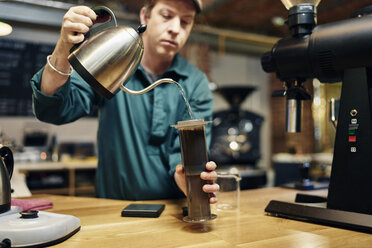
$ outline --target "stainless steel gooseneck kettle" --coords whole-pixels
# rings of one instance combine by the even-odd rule
[[[13,157],[11,150],[7,147],[3,146],[0,143],[0,214],[6,212],[10,210],[11,204],[11,192],[10,179],[12,175],[14,162]]]
[[[109,15],[110,19],[106,22],[98,26],[91,28],[89,32],[85,35],[85,40],[80,44],[75,45],[72,49],[68,59],[71,65],[80,76],[99,94],[108,99],[112,98],[119,89],[119,88],[128,93],[137,95],[142,94],[162,83],[177,83],[171,79],[161,79],[141,91],[134,91],[127,89],[124,85],[137,68],[142,58],[144,49],[141,35],[146,29],[146,25],[142,25],[136,30],[128,26],[118,26],[114,13],[107,7],[101,6],[92,8],[99,17],[104,17]]]

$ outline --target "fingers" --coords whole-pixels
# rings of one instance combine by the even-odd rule
[[[216,163],[212,161],[210,161],[206,163],[206,169],[207,171],[201,173],[200,177],[204,180],[208,180],[212,181],[217,179],[217,172],[216,174],[215,170],[217,167]]]
[[[176,173],[183,174],[184,172],[184,168],[182,164],[178,164],[176,167]]]
[[[219,191],[220,187],[218,184],[214,183],[212,184],[207,184],[203,185],[202,189],[203,189],[204,192],[209,193],[214,193]]]
[[[210,204],[214,204],[218,202],[218,199],[214,193],[209,193],[209,200]]]
[[[95,20],[95,17],[92,18],[92,17],[79,14],[75,12],[70,13],[72,14],[66,15],[64,16],[65,20],[70,22],[73,23],[79,23],[84,25],[85,26],[89,27],[93,25],[93,21]]]
[[[204,180],[207,180],[212,181],[216,180],[218,176],[216,172],[217,171],[212,171],[210,172],[203,172],[200,174],[200,178]]]
[[[84,34],[80,33],[75,34],[71,33],[73,34],[68,34],[66,37],[66,41],[69,43],[76,44],[81,42],[84,41]]]
[[[203,185],[203,188],[202,188],[204,192],[209,193],[209,202],[212,204],[217,203],[218,199],[214,193],[219,191],[220,190],[220,186],[214,182],[218,177],[217,173],[215,170],[217,167],[216,163],[212,161],[208,161],[206,165],[206,169],[207,171],[202,172],[200,176],[202,180],[207,180],[208,182],[207,184]]]
[[[71,12],[79,16],[85,16],[92,20],[92,21],[96,20],[97,16],[97,14],[90,8],[86,6],[77,6],[70,8],[70,9],[67,13]]]
[[[206,169],[210,171],[212,171],[216,169],[217,167],[216,163],[214,161],[210,161],[206,163]]]
[[[208,181],[202,188],[203,191],[209,194],[209,202],[212,204],[216,203],[218,200],[215,194],[214,193],[219,191],[220,187],[218,184],[214,183],[218,176],[215,170],[217,167],[216,163],[212,161],[206,163],[206,171],[201,172],[200,177],[203,181],[204,180]],[[181,165],[177,165],[176,168],[176,173],[178,174],[180,173],[184,173],[184,167]]]
[[[97,16],[93,10],[88,7],[84,6],[71,7],[68,12],[64,15],[63,20],[61,32],[61,37],[64,42],[75,44],[84,41],[84,34],[88,32],[94,21],[96,20]]]

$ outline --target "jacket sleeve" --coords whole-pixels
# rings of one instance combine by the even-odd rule
[[[50,123],[59,125],[72,122],[81,117],[89,115],[92,110],[93,104],[98,104],[99,98],[85,81],[75,72],[71,75],[67,81],[54,95],[50,96],[46,95],[40,91],[40,87],[43,70],[42,68],[38,73],[35,74],[31,80],[31,86],[33,91],[32,98],[33,113],[39,120]]]

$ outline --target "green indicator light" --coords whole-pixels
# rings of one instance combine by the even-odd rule
[[[356,133],[356,129],[349,129],[348,132],[349,135],[355,135]]]

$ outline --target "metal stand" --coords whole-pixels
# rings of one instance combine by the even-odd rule
[[[286,202],[272,200],[265,209],[269,216],[273,216],[286,218],[325,225],[358,231],[372,233],[372,215],[358,213],[346,211],[330,209],[325,207],[317,207]]]
[[[289,188],[293,188],[298,190],[302,190],[306,191],[311,190],[324,189],[328,188],[329,184],[328,182],[321,182],[311,181],[309,175],[310,164],[308,163],[303,163],[299,166],[300,174],[300,180],[294,183],[289,183],[281,185],[282,187]]]

